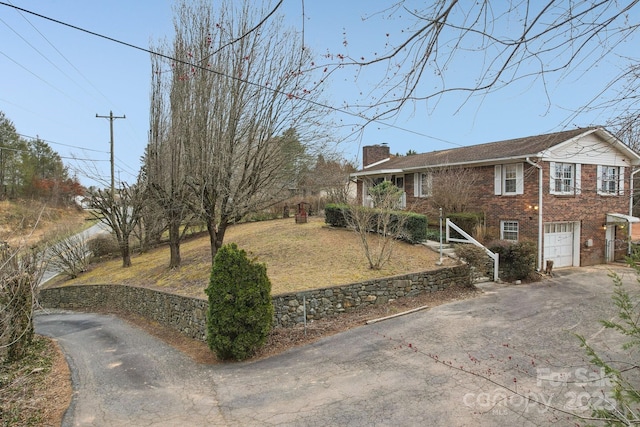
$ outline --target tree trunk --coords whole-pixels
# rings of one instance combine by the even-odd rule
[[[213,265],[217,252],[217,248],[215,244],[217,236],[216,227],[215,229],[215,224],[210,217],[207,217],[206,222],[207,230],[209,235],[210,243],[211,261],[212,265]]]
[[[224,218],[217,227],[215,223],[208,218],[207,219],[207,228],[210,240],[211,256],[212,266],[215,259],[216,254],[218,249],[222,247],[224,241],[224,237],[228,223]]]
[[[121,246],[121,253],[123,264],[122,262],[122,267],[125,268],[131,267],[132,263],[131,262],[130,247],[127,239]]]
[[[175,221],[170,224],[169,229],[169,237],[170,257],[170,261],[169,268],[172,269],[179,267],[181,263],[180,248],[180,222]]]

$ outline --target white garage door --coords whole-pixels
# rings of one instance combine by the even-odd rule
[[[544,260],[554,260],[554,267],[565,267],[573,265],[574,232],[574,224],[569,222],[561,222],[559,223],[546,223],[544,226]]]

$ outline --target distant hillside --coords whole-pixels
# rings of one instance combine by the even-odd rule
[[[78,229],[83,228],[87,214],[79,208],[73,207],[66,208],[52,207],[36,201],[6,201],[0,201],[0,242],[6,242],[12,247],[23,245],[31,246],[37,243],[46,235],[57,229]]]

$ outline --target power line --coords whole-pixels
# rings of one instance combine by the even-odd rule
[[[21,11],[18,11],[21,17],[43,38],[78,74],[99,94],[106,100],[113,105],[113,102],[92,83],[71,61],[33,24],[27,18]],[[68,76],[69,77],[75,84],[75,81]],[[24,40],[19,34],[17,35]],[[55,64],[51,64],[58,68]],[[14,32],[16,31],[12,29]],[[77,86],[81,87],[80,85]]]
[[[120,168],[126,170],[124,171],[131,175],[136,177],[137,173],[138,172],[134,172],[135,168],[130,166],[124,161],[117,156],[115,156],[116,161],[118,162],[117,164]]]
[[[0,5],[6,6],[35,16],[66,27],[134,49],[178,63],[192,67],[251,85],[285,96],[288,95],[272,87],[265,86],[239,77],[233,76],[193,63],[176,58],[120,40],[80,27],[4,2],[0,1]],[[377,123],[395,129],[411,133],[431,139],[436,140],[457,146],[462,146],[456,143],[415,131],[381,121],[375,118],[369,118],[361,114],[342,109],[305,98],[298,98],[303,101],[319,107],[325,108],[329,110],[347,115],[363,120],[367,123]],[[279,5],[268,15],[270,16]]]
[[[108,160],[93,159],[87,158],[79,158],[71,156],[62,156],[57,153],[55,154],[57,154],[59,158],[63,159],[78,160],[96,162],[107,162]],[[8,147],[0,145],[0,150],[4,150],[11,151],[19,153],[31,153],[31,151],[27,150],[14,148],[12,147]]]
[[[53,85],[43,78],[39,76],[32,71],[4,53],[4,52],[0,51],[0,54],[21,68],[41,81],[48,86],[75,102],[82,104],[82,103],[72,98],[66,93]]]
[[[35,137],[17,133],[17,135],[22,137],[24,138],[28,138],[34,140],[38,139],[38,140],[51,144],[59,145],[71,148],[74,148],[86,151],[98,152],[99,153],[108,154],[109,152],[108,151],[104,151],[77,146],[58,142],[53,141],[44,139],[39,137]]]
[[[74,79],[73,79],[63,70],[59,67],[43,53],[39,50],[32,44],[3,20],[0,17],[0,21],[6,26],[15,34],[25,43],[35,51],[50,64],[71,81],[75,84],[77,84]]]

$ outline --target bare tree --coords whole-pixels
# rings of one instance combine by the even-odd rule
[[[381,17],[403,23],[403,28],[395,34],[387,34],[387,43],[376,52],[348,52],[348,38],[343,51],[333,53],[334,63],[317,65],[329,68],[330,72],[349,67],[356,67],[360,78],[369,79],[368,71],[382,75],[378,85],[364,95],[364,100],[350,105],[354,113],[363,114],[372,119],[389,117],[397,113],[407,102],[428,101],[429,108],[434,108],[441,96],[453,92],[484,95],[519,81],[540,82],[543,90],[547,91],[546,83],[552,74],[560,78],[580,74],[606,57],[616,53],[616,48],[638,30],[637,0],[616,1],[556,0],[535,1],[531,0],[496,2],[485,0],[473,2],[461,2],[457,0],[438,0],[416,4],[403,0],[390,3],[385,10],[374,11],[366,19]],[[613,79],[620,80],[637,73],[637,59],[632,66]],[[625,97],[631,97],[636,92],[630,89],[639,83],[630,81]],[[470,62],[480,66],[471,68],[467,66]],[[465,69],[463,74],[451,71]],[[544,94],[550,99],[550,91]]]
[[[470,168],[450,167],[444,167],[432,171],[432,177],[431,202],[435,208],[442,208],[445,213],[453,213],[464,212],[474,198],[480,176],[476,170]]]
[[[101,222],[109,226],[115,236],[118,243],[124,267],[131,267],[130,237],[134,230],[139,220],[143,201],[140,196],[138,187],[122,184],[121,188],[114,194],[109,191],[99,189],[91,194],[91,199],[90,203],[92,216]]]
[[[154,198],[148,194],[144,198],[145,202],[141,210],[140,219],[136,228],[133,233],[134,238],[137,238],[140,243],[140,252],[145,252],[151,248],[159,244],[162,238],[162,234],[167,229],[161,208],[156,204]]]
[[[3,249],[0,253],[0,355],[5,355],[9,361],[19,360],[23,357],[33,337],[33,312],[36,299],[36,290],[42,271],[41,258],[33,251],[23,251]]]
[[[88,245],[87,236],[83,233],[77,233],[75,230],[65,229],[55,231],[55,235],[47,237],[47,241],[51,243],[46,247],[46,252],[48,259],[48,266],[55,271],[60,272],[70,278],[75,278],[82,272],[86,271],[91,260],[91,253]]]
[[[185,146],[189,140],[188,110],[192,107],[182,84],[184,77],[179,70],[165,71],[165,64],[160,56],[152,55],[152,81],[150,105],[150,128],[149,143],[145,154],[143,172],[139,181],[144,188],[148,207],[161,212],[169,234],[170,263],[168,268],[178,268],[181,262],[180,246],[192,217],[189,207],[188,199],[190,195],[186,180],[189,169],[185,153]]]
[[[355,230],[359,237],[370,268],[379,271],[391,258],[395,241],[402,237],[403,217],[397,214],[402,190],[395,186],[389,181],[385,181],[375,186],[372,186],[369,191],[373,204],[373,208],[362,206],[356,203],[343,210],[347,226]]]
[[[329,156],[328,158],[324,155],[318,155],[315,166],[309,173],[304,182],[306,188],[310,189],[312,193],[316,193],[324,196],[331,203],[347,204],[353,196],[350,192],[352,188],[352,184],[350,180],[350,174],[358,169],[353,164],[338,157]]]
[[[34,334],[33,319],[33,313],[37,297],[37,287],[41,280],[46,264],[45,256],[36,249],[28,249],[22,244],[16,248],[11,248],[5,244],[0,247],[0,361],[5,358],[10,361],[20,360],[25,354]],[[31,232],[36,229],[44,210],[44,206],[40,211]]]
[[[136,226],[132,234],[139,242],[139,247],[141,253],[160,243],[163,234],[167,229],[163,211],[157,202],[150,180],[149,171],[152,166],[149,161],[149,153],[153,146],[149,143],[142,158],[142,166],[139,172],[136,185],[139,193],[139,197],[143,200],[140,212],[140,217]],[[150,136],[155,135],[155,130],[150,130]]]
[[[309,52],[302,47],[297,34],[283,30],[280,18],[262,19],[269,11],[247,0],[241,3],[223,2],[216,12],[209,1],[197,0],[193,2],[182,1],[177,8],[174,22],[175,34],[171,57],[178,59],[165,66],[172,83],[164,95],[170,99],[170,123],[158,123],[169,129],[167,138],[177,147],[170,159],[186,163],[190,169],[187,177],[183,175],[192,196],[187,198],[180,191],[169,198],[188,201],[193,212],[206,223],[210,238],[212,259],[223,242],[227,227],[247,214],[270,206],[285,198],[287,186],[291,181],[291,167],[301,146],[305,151],[320,140],[318,130],[324,114],[315,102],[320,92],[311,72],[302,72],[302,67],[310,61]],[[178,179],[179,191],[184,188]],[[161,67],[156,67],[156,73],[161,72]]]
[[[628,114],[609,120],[607,125],[615,136],[636,152],[640,153],[640,113],[634,113],[630,111]]]
[[[626,115],[618,117],[616,117],[608,122],[608,126],[615,136],[637,153],[640,153],[640,114],[628,111]],[[638,215],[640,211],[640,178],[637,174],[633,176],[633,205],[632,207],[634,215]]]

